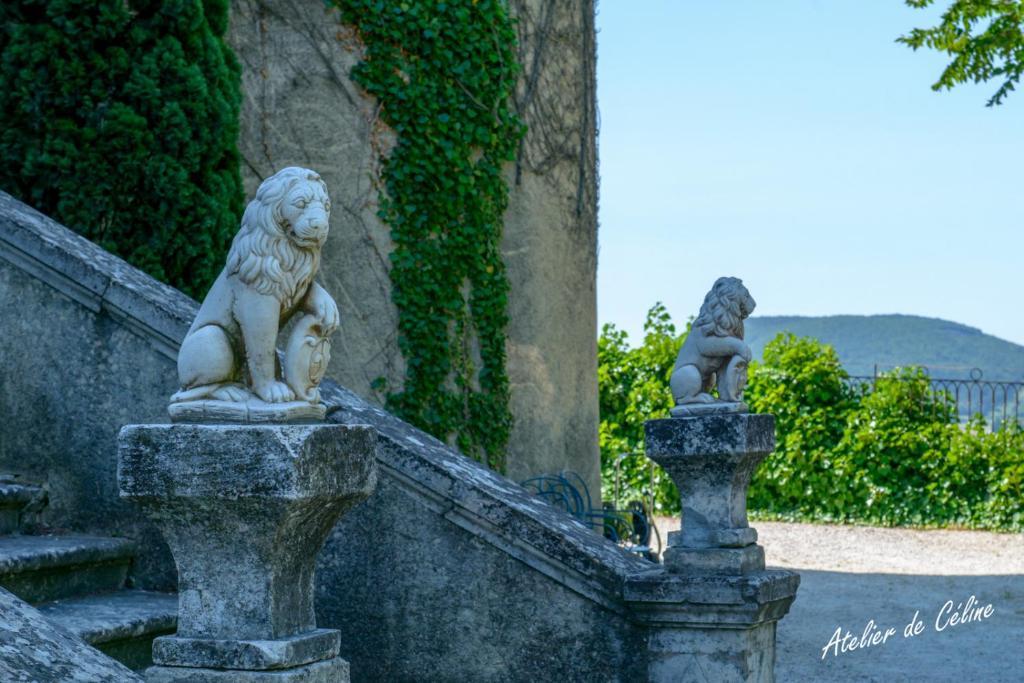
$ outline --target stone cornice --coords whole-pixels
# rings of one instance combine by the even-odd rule
[[[8,194],[0,191],[0,258],[94,312],[105,312],[149,342],[161,353],[171,359],[176,359],[177,349],[198,309],[196,302],[179,291],[161,283]]]

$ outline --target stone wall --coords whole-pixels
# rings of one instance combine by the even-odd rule
[[[515,105],[530,129],[508,174],[511,189],[503,249],[510,281],[508,363],[515,423],[507,459],[509,476],[516,480],[569,468],[582,474],[596,499],[599,493],[598,416],[596,369],[596,168],[593,1],[514,0],[510,8],[519,19],[520,59],[524,66]],[[260,181],[286,165],[304,165],[321,172],[332,194],[331,236],[324,249],[324,284],[334,295],[344,316],[328,373],[363,397],[380,405],[384,397],[370,387],[375,378],[384,378],[391,387],[400,386],[406,368],[396,343],[397,311],[391,302],[388,255],[391,249],[389,230],[377,217],[377,163],[393,141],[389,131],[377,120],[375,103],[348,78],[361,49],[354,36],[320,0],[237,0],[233,3],[229,39],[243,67],[243,101],[240,144],[247,195],[251,196]]]
[[[518,20],[520,62],[524,68],[516,94],[517,107],[528,128],[511,175],[509,206],[506,216],[503,251],[511,284],[508,366],[512,390],[511,409],[516,420],[510,444],[507,475],[515,481],[567,468],[577,471],[587,483],[597,507],[600,495],[600,458],[598,449],[597,324],[596,299],[597,237],[596,57],[593,0],[512,0],[511,7]]]
[[[590,532],[586,527],[515,485],[329,381],[322,387],[331,420],[348,424],[369,424],[378,431],[381,474],[376,494],[340,521],[319,559],[317,603],[319,625],[342,630],[342,656],[351,662],[353,681],[509,681],[544,680],[632,681],[646,679],[646,633],[632,622],[622,594],[626,578],[656,568]]]
[[[174,568],[162,540],[133,507],[118,500],[114,438],[122,425],[133,422],[167,422],[166,398],[177,389],[175,362],[177,348],[196,312],[196,303],[178,291],[160,283],[0,191],[0,317],[3,333],[0,343],[0,471],[18,473],[47,487],[50,501],[41,521],[51,527],[140,539],[143,549],[136,572],[144,587],[167,588],[173,586]]]

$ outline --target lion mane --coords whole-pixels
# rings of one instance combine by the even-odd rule
[[[234,238],[227,258],[226,271],[228,275],[236,275],[243,282],[262,294],[275,296],[285,309],[293,307],[306,293],[319,267],[320,247],[304,248],[292,242],[286,235],[287,226],[281,212],[282,201],[297,183],[318,183],[326,195],[326,187],[319,175],[311,171],[294,167],[285,169],[275,175],[270,182],[264,182],[244,212],[239,230]]]
[[[699,328],[706,336],[735,337],[742,339],[744,335],[744,319],[753,309],[754,305],[752,297],[739,278],[731,277],[722,277],[717,280],[706,296],[693,326]]]

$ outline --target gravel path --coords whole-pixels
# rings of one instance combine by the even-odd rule
[[[777,680],[783,683],[794,681],[950,681],[1024,682],[1024,535],[966,531],[890,529],[868,527],[754,522],[770,566],[796,569],[801,575],[801,585],[789,615],[778,624]],[[896,632],[883,644],[836,654],[831,647],[821,656],[837,628],[860,637],[871,620],[883,632],[891,627]],[[964,624],[947,625],[950,610],[941,611],[948,600],[954,612],[973,595],[979,608],[992,604],[991,616]],[[917,612],[922,627],[918,635],[906,638],[902,632]],[[679,527],[675,520],[658,520],[662,534]]]

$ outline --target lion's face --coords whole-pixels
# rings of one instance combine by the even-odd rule
[[[263,181],[243,214],[241,225],[228,254],[226,274],[237,276],[242,283],[253,287],[262,294],[272,294],[280,300],[285,308],[290,308],[306,293],[318,269],[321,249],[328,235],[330,206],[326,187],[318,174],[307,169],[289,166]]]
[[[727,309],[729,314],[742,320],[750,315],[756,307],[756,303],[740,279],[732,277],[722,277],[717,280],[708,296],[715,306]]]
[[[282,196],[280,205],[281,227],[287,239],[299,247],[305,249],[320,249],[326,240],[329,228],[330,202],[322,182],[303,178],[296,181],[292,187]]]
[[[741,290],[739,298],[740,313],[742,318],[748,317],[754,310],[756,306],[756,302],[755,301],[745,287],[741,283],[740,288]]]

